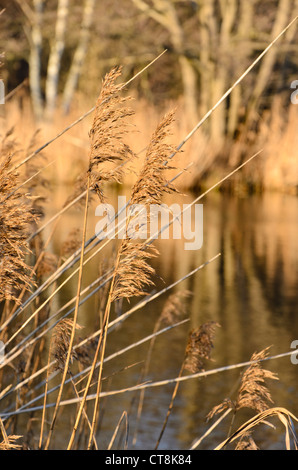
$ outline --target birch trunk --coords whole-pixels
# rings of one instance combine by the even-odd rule
[[[46,84],[45,92],[46,98],[46,107],[45,112],[46,118],[51,119],[56,106],[56,102],[58,93],[58,88],[59,76],[61,61],[65,45],[65,36],[67,24],[67,18],[69,11],[69,0],[59,0],[57,10],[57,16],[54,41],[52,45],[48,64]]]
[[[43,113],[43,100],[41,86],[41,67],[42,45],[42,24],[44,5],[44,0],[34,0],[33,4],[34,8],[34,15],[31,27],[31,33],[29,39],[30,45],[29,68],[29,80],[32,103],[34,114],[37,120],[41,120]]]
[[[82,22],[78,44],[74,54],[73,60],[68,75],[64,89],[63,96],[63,101],[62,105],[65,113],[69,112],[70,105],[79,80],[81,74],[84,61],[87,53],[87,49],[90,37],[90,30],[94,13],[95,0],[86,0],[85,3]]]

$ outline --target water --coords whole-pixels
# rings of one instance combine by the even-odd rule
[[[212,360],[206,363],[206,370],[248,361],[253,353],[270,346],[269,354],[274,355],[291,351],[291,343],[298,338],[298,197],[274,193],[237,197],[214,193],[200,201],[204,206],[204,239],[202,249],[195,251],[185,251],[184,240],[158,240],[156,244],[161,254],[154,262],[157,274],[155,287],[157,291],[181,278],[220,252],[220,257],[178,285],[176,289],[189,289],[193,293],[189,306],[189,322],[158,337],[153,348],[148,380],[156,381],[177,377],[182,362],[189,330],[211,319],[220,324],[215,336]],[[159,449],[189,449],[193,441],[202,435],[212,423],[206,423],[206,414],[226,397],[234,398],[242,368],[218,373],[202,379],[192,379],[180,385],[173,409]],[[165,418],[173,389],[173,385],[146,389],[144,406],[135,449],[153,449]],[[134,314],[108,335],[107,356],[150,334],[170,291]],[[264,362],[264,367],[278,374],[280,381],[267,381],[275,407],[281,405],[298,417],[298,367],[287,357]],[[128,411],[128,445],[131,449],[135,425],[137,395],[128,392],[102,401],[104,412],[98,437],[99,448],[106,448],[124,410]],[[104,383],[103,390],[118,390],[137,384],[141,367],[140,361],[145,360],[148,343],[107,362],[104,368],[104,376],[109,377]],[[265,425],[256,430],[253,435],[261,449],[278,449],[284,447],[284,427],[274,418],[275,430]],[[71,228],[82,226],[82,214],[75,210],[69,212],[58,227],[51,246],[57,251]],[[84,325],[84,336],[92,331],[97,313],[99,298],[93,298],[81,306],[78,322]],[[227,437],[230,421],[229,417],[200,444],[199,449],[212,449]],[[97,277],[100,260],[109,261],[114,248],[112,241],[110,247],[87,265],[83,281],[85,287]],[[72,283],[54,300],[54,308],[60,306],[76,294],[76,282]],[[254,414],[249,410],[241,410],[235,422],[235,427]],[[168,203],[177,202],[181,204],[191,202],[195,195],[173,197]],[[96,219],[92,205],[88,227],[88,236],[93,235]],[[69,433],[64,425],[57,442],[63,447],[64,438],[68,442]],[[115,447],[123,445],[124,434],[120,432],[115,441]],[[111,193],[109,202],[116,204],[116,193]],[[66,411],[72,416],[75,409],[69,406]],[[132,307],[124,303],[123,312]],[[120,429],[125,430],[124,420]]]

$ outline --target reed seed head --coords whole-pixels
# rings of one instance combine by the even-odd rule
[[[165,174],[166,169],[172,169],[175,167],[167,165],[170,157],[175,151],[175,147],[167,140],[170,135],[170,128],[174,120],[174,111],[171,111],[164,116],[153,134],[147,149],[144,165],[136,182],[132,190],[131,200],[131,204],[141,204],[147,207],[153,204],[161,204],[162,200],[162,195],[166,193],[171,193],[177,191],[175,187],[167,181]]]
[[[64,319],[56,324],[51,340],[50,349],[50,353],[52,357],[55,362],[55,370],[59,370],[63,372],[65,365],[68,352],[70,344],[70,339],[73,327],[73,320],[69,319]],[[70,362],[77,358],[74,350],[72,350],[70,357]],[[76,323],[76,329],[81,329],[80,325]]]
[[[18,302],[18,294],[24,287],[29,291],[33,283],[32,280],[32,271],[25,261],[25,257],[29,252],[29,248],[27,240],[30,226],[36,219],[29,198],[18,189],[18,174],[11,169],[12,158],[11,153],[6,153],[8,149],[12,150],[9,142],[3,141],[0,153],[0,287],[0,302],[4,300],[13,300]]]
[[[192,373],[196,373],[204,370],[204,366],[205,360],[211,360],[211,351],[213,347],[213,340],[215,332],[216,327],[221,326],[216,322],[210,321],[205,323],[198,328],[194,329],[190,332],[186,349],[186,357],[184,367],[186,369]]]
[[[0,451],[3,450],[21,450],[23,446],[15,442],[23,436],[15,435],[8,435],[4,441],[0,442]]]
[[[235,448],[235,450],[259,450],[259,449],[254,440],[251,436],[249,432],[248,432],[244,434],[243,435],[237,444]]]
[[[144,287],[149,286],[153,284],[151,277],[155,272],[154,268],[148,264],[148,260],[156,256],[158,252],[152,245],[145,250],[143,243],[139,243],[132,240],[123,240],[121,247],[121,259],[116,273],[114,286],[112,294],[112,301],[125,298],[129,301],[130,297],[145,295]]]
[[[273,402],[271,395],[268,388],[265,384],[266,379],[278,380],[278,376],[270,371],[262,368],[261,361],[264,360],[268,355],[268,347],[258,353],[254,353],[251,358],[252,364],[242,373],[241,381],[235,402],[228,398],[224,399],[222,403],[214,407],[209,413],[206,420],[210,420],[214,416],[221,413],[227,409],[230,408],[235,410],[235,412],[242,408],[249,408],[259,412],[263,412],[269,408],[269,403]]]
[[[125,143],[124,138],[128,131],[128,123],[127,119],[134,114],[134,110],[123,105],[131,98],[129,97],[122,97],[120,93],[124,86],[114,83],[121,74],[121,68],[116,68],[107,73],[103,81],[101,91],[96,103],[95,112],[92,126],[89,132],[90,144],[90,158],[89,171],[91,179],[91,187],[98,195],[101,201],[103,201],[103,196],[102,183],[106,181],[121,181],[123,175],[124,165],[135,156],[129,145]],[[117,167],[109,168],[107,164],[117,164]]]
[[[169,128],[173,120],[174,113],[170,111],[162,120],[154,132],[147,150],[146,157],[143,167],[137,180],[133,187],[129,206],[128,210],[136,204],[140,204],[146,209],[152,204],[160,204],[164,192],[171,192],[175,190],[166,180],[164,173],[167,168],[166,164],[173,150],[172,146],[164,141],[169,133]],[[112,300],[118,300],[122,298],[129,298],[133,296],[145,295],[144,287],[153,284],[151,277],[155,271],[148,263],[151,258],[155,257],[159,251],[150,244],[136,242],[133,235],[129,237],[130,229],[130,223],[133,222],[133,215],[128,217],[126,225],[126,234],[128,237],[124,239],[119,249],[119,264],[115,273],[115,282],[112,294]],[[148,221],[149,216],[148,211],[145,215]]]
[[[171,325],[179,321],[186,316],[186,299],[190,297],[191,293],[190,291],[184,290],[170,295],[166,301],[161,313],[160,318],[160,322],[167,325]]]
[[[254,353],[251,358],[252,363],[243,373],[236,403],[236,410],[244,407],[253,409],[259,412],[264,411],[269,408],[268,403],[273,402],[270,392],[265,383],[266,379],[278,380],[277,375],[268,370],[262,368],[261,361],[267,357],[269,347],[257,353]]]

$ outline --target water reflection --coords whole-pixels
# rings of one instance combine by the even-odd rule
[[[211,319],[217,321],[221,326],[216,335],[213,362],[207,365],[209,369],[248,360],[253,353],[272,345],[270,355],[289,351],[291,342],[298,338],[297,300],[298,294],[298,198],[293,196],[270,193],[248,197],[235,197],[214,193],[201,201],[204,205],[204,239],[202,248],[197,251],[185,251],[184,240],[156,240],[161,256],[153,262],[157,271],[156,286],[157,290],[179,279],[201,264],[220,252],[222,256],[179,285],[177,289],[190,289],[193,293],[189,309],[190,322],[159,337],[155,342],[148,379],[154,381],[177,376],[182,360],[189,329]],[[211,408],[235,391],[241,370],[218,373],[202,380],[194,380],[181,384],[174,408],[160,447],[166,449],[179,449],[186,448],[209,427],[204,420]],[[145,405],[140,425],[136,448],[153,448],[162,426],[174,386],[148,389],[145,395]],[[109,335],[107,355],[151,333],[166,299],[164,295],[137,312]],[[270,388],[275,405],[287,408],[298,416],[297,389],[298,368],[287,357],[264,363],[266,367],[279,374],[280,382],[270,382]],[[147,343],[106,364],[104,373],[111,378],[105,382],[112,389],[120,389],[134,385],[138,380],[141,366],[137,363],[146,357]],[[106,400],[99,436],[100,447],[105,448],[123,411],[132,410],[129,419],[130,441],[134,431],[136,409],[132,393],[127,393]],[[57,250],[71,228],[81,226],[81,214],[75,210],[68,213],[63,225],[59,225],[52,246]],[[283,447],[284,429],[274,431],[269,428],[256,435],[259,439],[258,443],[266,449]],[[93,329],[99,299],[92,298],[80,309],[80,322],[86,326],[86,334]],[[218,427],[201,445],[201,449],[211,449],[227,436],[229,421]],[[84,272],[84,287],[93,281],[97,275],[99,267],[99,259],[95,257]],[[76,295],[76,285],[75,281],[67,287],[56,301],[58,307]],[[193,201],[194,196],[189,194],[183,197],[178,195],[165,203],[171,204],[175,202],[183,204]],[[92,205],[90,212],[88,235],[93,236],[96,219]],[[109,260],[115,247],[112,241],[107,249],[99,255],[100,260]],[[116,202],[117,193],[111,193],[109,203]],[[242,413],[241,420],[251,416],[249,411]],[[130,307],[124,303],[124,311]]]

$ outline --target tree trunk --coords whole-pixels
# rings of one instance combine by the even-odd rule
[[[186,119],[189,127],[193,127],[194,124],[198,122],[197,83],[197,76],[194,67],[185,55],[184,46],[184,39],[183,28],[180,23],[177,14],[174,3],[170,0],[153,0],[153,8],[143,0],[133,0],[136,6],[148,16],[152,18],[164,27],[169,33],[174,52],[177,54],[180,68],[183,87],[183,92],[185,108]]]
[[[234,53],[237,58],[238,65],[235,64],[233,68],[235,70],[236,78],[241,75],[247,66],[249,59],[253,53],[253,43],[249,40],[251,36],[253,26],[254,8],[256,0],[251,0],[244,2],[239,2],[239,21],[236,33],[235,33],[238,40],[238,46],[234,47]],[[239,126],[240,113],[244,102],[242,84],[240,84],[231,92],[227,126],[227,135],[231,138],[233,138]]]
[[[44,0],[34,0],[33,4],[35,9],[34,16],[31,26],[31,32],[29,36],[30,46],[29,69],[29,79],[32,102],[34,114],[37,120],[42,119],[43,109],[43,100],[41,88],[41,66],[42,44],[42,24],[44,5]]]

